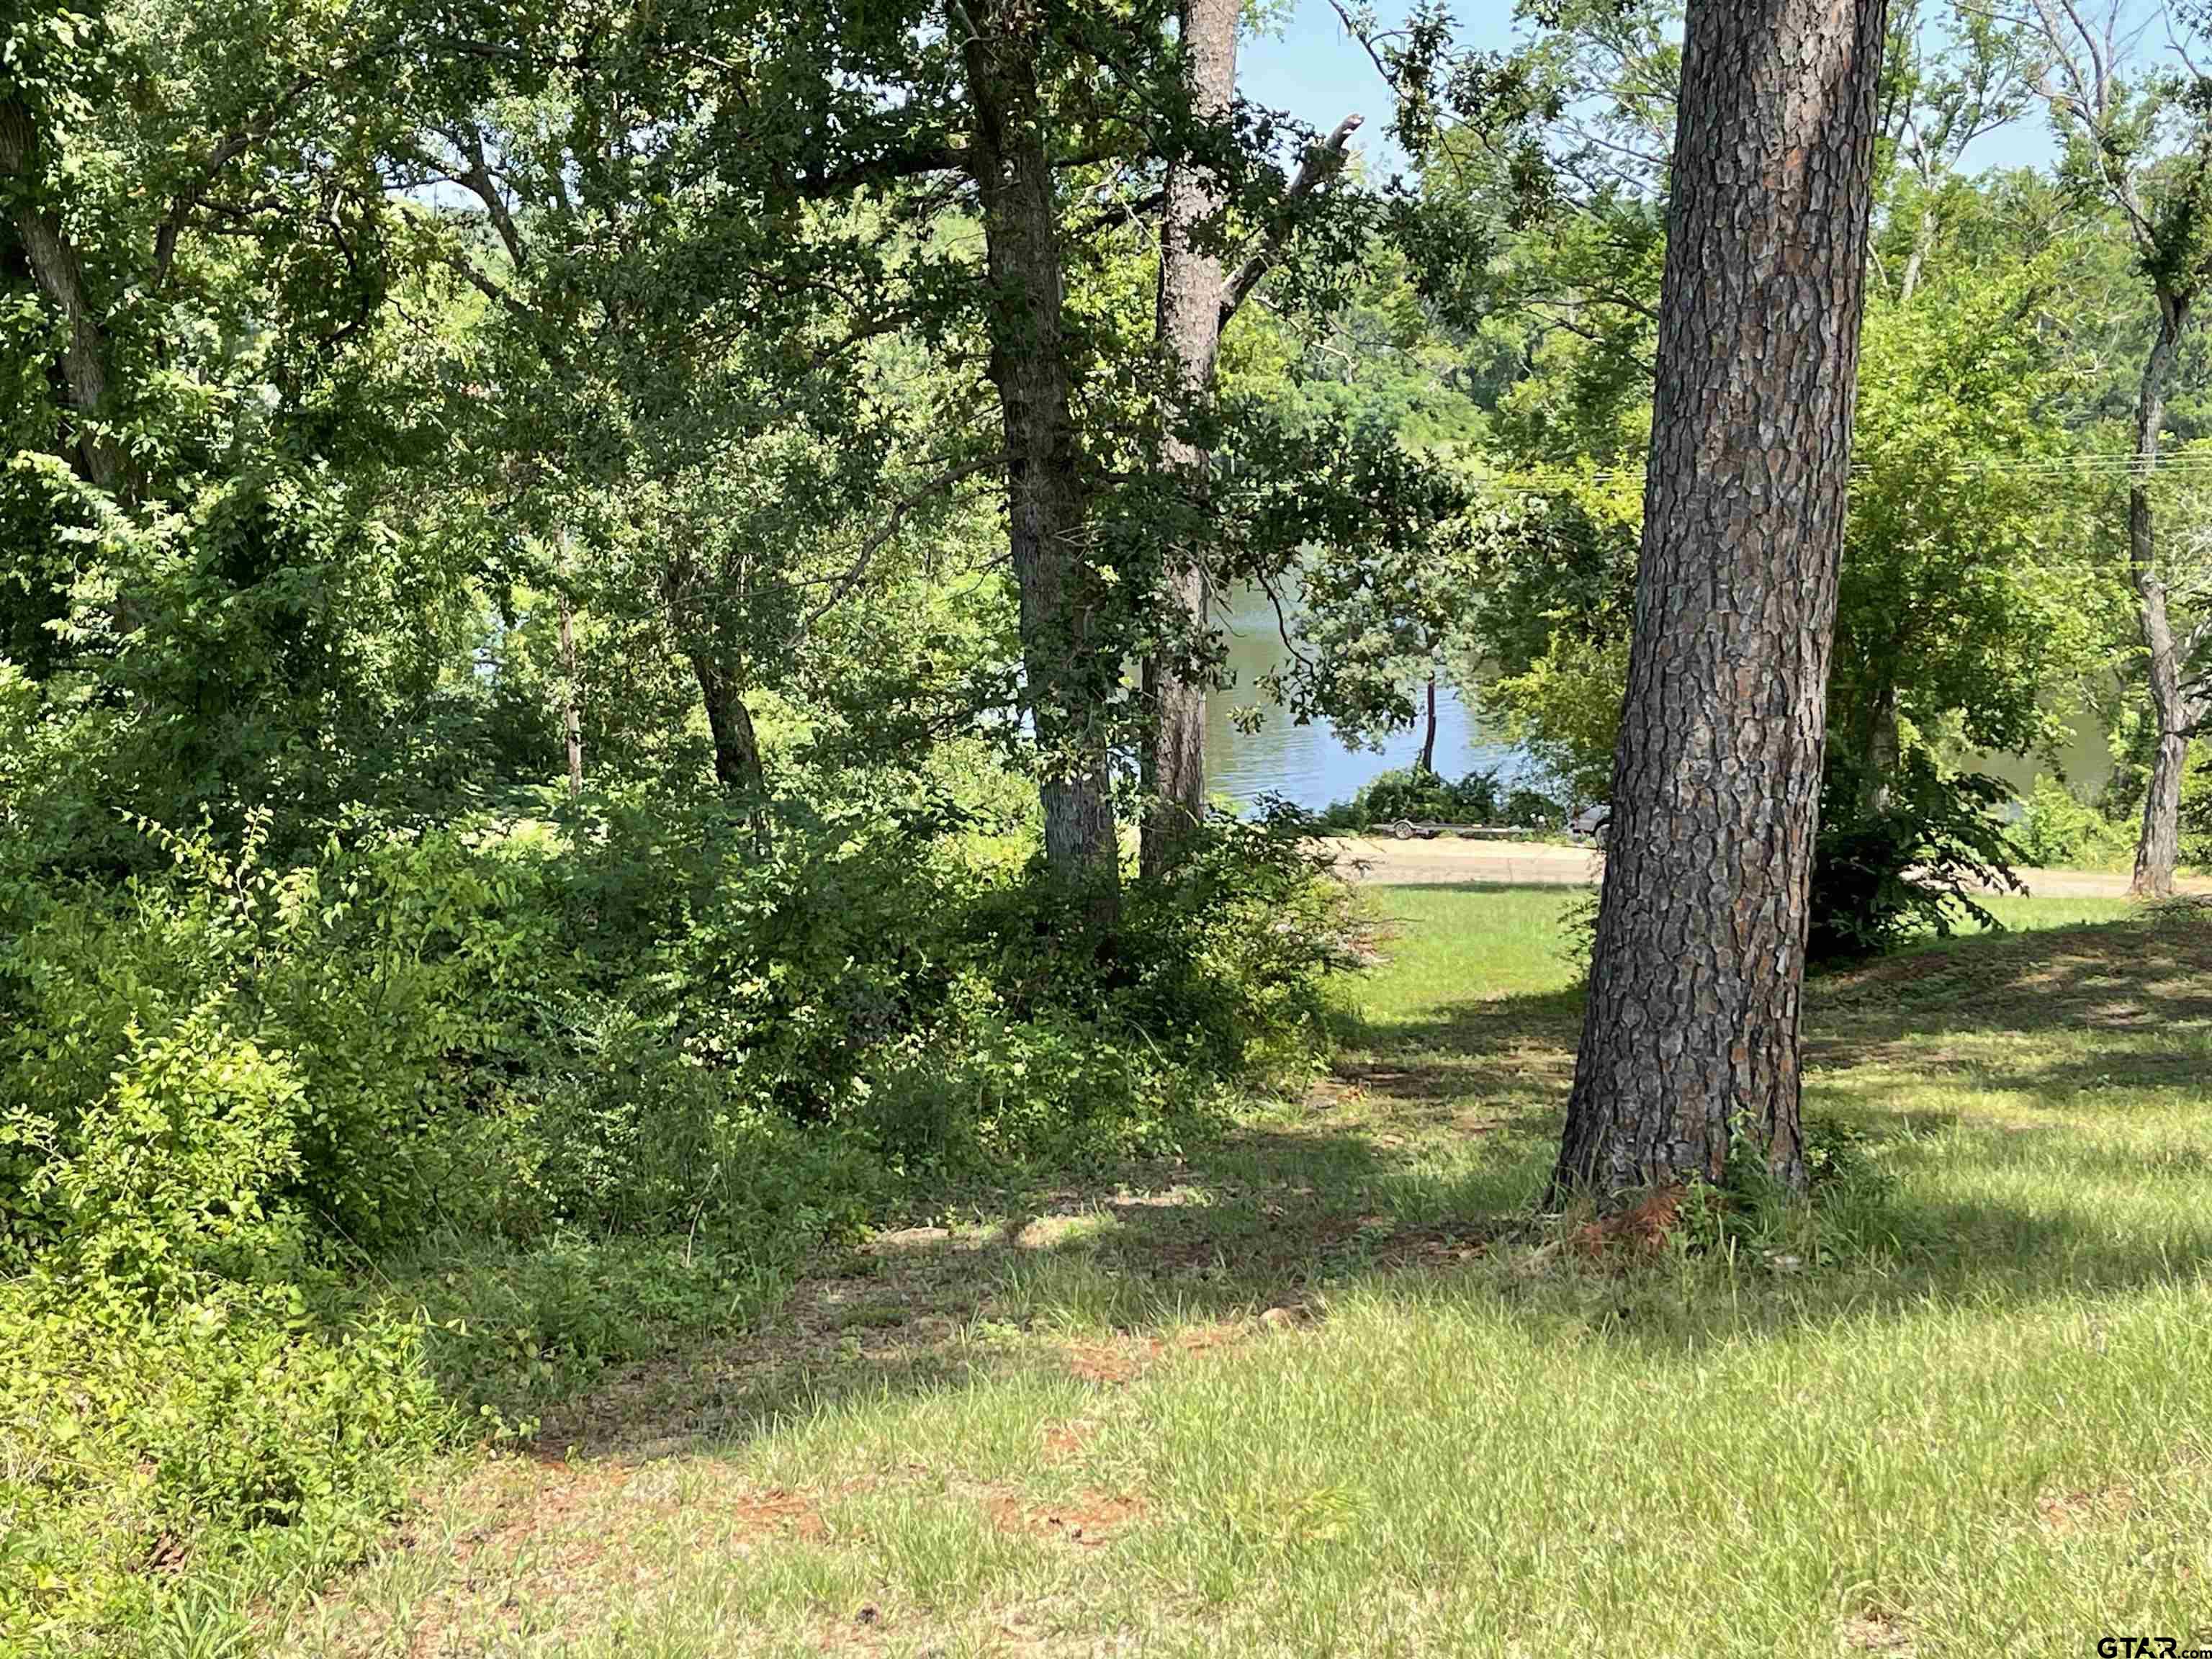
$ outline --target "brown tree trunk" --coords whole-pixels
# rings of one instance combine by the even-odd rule
[[[2160,898],[2172,896],[2179,851],[2179,805],[2189,741],[2174,710],[2179,704],[2178,687],[2172,681],[2170,659],[2163,673],[2154,660],[2152,677],[2153,698],[2160,728],[2145,799],[2130,895],[2133,898]],[[2162,593],[2144,601],[2143,623],[2147,640],[2154,626],[2170,652],[2172,642]]]
[[[764,766],[748,705],[735,682],[705,653],[694,653],[689,658],[702,693],[713,743],[715,779],[726,792],[757,800],[766,793]]]
[[[686,653],[702,694],[711,736],[716,780],[726,796],[744,807],[757,850],[765,854],[772,846],[765,770],[757,732],[740,684],[705,651]]]
[[[564,729],[569,792],[572,799],[580,798],[583,787],[583,749],[581,730],[580,684],[570,603],[564,591],[559,598],[559,639],[565,684]]]
[[[1426,682],[1425,728],[1424,742],[1419,763],[1419,769],[1424,773],[1433,774],[1437,725],[1437,685],[1435,673],[1431,672]]]
[[[1207,170],[1177,157],[1168,170],[1162,219],[1156,334],[1172,373],[1176,405],[1170,416],[1171,428],[1209,393],[1214,375],[1226,285],[1222,257],[1198,229],[1222,210],[1220,184]],[[1206,793],[1205,749],[1206,687],[1187,672],[1182,653],[1173,643],[1144,664],[1143,689],[1151,725],[1142,760],[1146,814],[1142,826],[1140,869],[1149,879],[1171,868],[1190,830],[1202,820]],[[1191,114],[1199,121],[1218,120],[1234,100],[1240,0],[1183,0],[1179,18],[1183,69]],[[1160,599],[1170,637],[1194,647],[1207,628],[1210,589],[1204,545],[1195,538],[1165,550]],[[1164,457],[1195,501],[1203,502],[1209,457],[1198,445],[1170,431]]]
[[[57,214],[41,203],[41,139],[31,109],[18,98],[0,98],[0,176],[13,180],[11,222],[40,289],[61,310],[70,329],[60,363],[65,400],[75,419],[76,466],[81,477],[99,488],[118,495],[126,495],[130,481],[127,459],[120,447],[98,430],[98,423],[112,416],[103,335],[86,289],[82,263]]]
[[[2158,738],[2144,807],[2130,896],[2158,898],[2172,894],[2179,850],[2180,793],[2192,716],[2181,683],[2181,664],[2167,612],[2165,588],[2157,574],[2149,482],[2158,463],[2165,397],[2187,314],[2185,302],[2161,293],[2158,331],[2142,371],[2135,435],[2135,459],[2129,489],[2129,550],[2130,577],[2137,595],[2139,627],[2148,655],[2148,679]]]
[[[1552,1195],[1593,1189],[1606,1200],[1639,1188],[1721,1176],[1739,1122],[1762,1139],[1769,1167],[1784,1182],[1802,1186],[1799,1012],[1846,488],[1869,218],[1884,1],[1690,0],[1686,33],[1634,638],[1613,779],[1604,881],[1583,1035]]]
[[[950,6],[950,23],[960,39],[974,120],[972,165],[980,193],[991,295],[989,375],[1000,397],[1006,446],[1010,551],[1018,587],[1026,698],[1040,756],[1046,868],[1059,881],[1092,888],[1097,920],[1113,916],[1119,853],[1111,787],[1107,726],[1121,665],[1097,635],[1106,592],[1085,554],[1085,507],[1063,312],[1064,286],[1047,118],[1036,78],[1045,27],[1035,0],[998,0],[972,10]]]

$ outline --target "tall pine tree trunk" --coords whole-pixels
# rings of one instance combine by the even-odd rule
[[[1214,374],[1226,284],[1221,256],[1194,233],[1222,208],[1219,182],[1186,158],[1176,158],[1169,167],[1163,211],[1156,331],[1171,369],[1179,419],[1208,395]],[[1189,673],[1173,646],[1146,659],[1142,684],[1151,722],[1142,765],[1146,805],[1139,864],[1146,877],[1156,878],[1172,867],[1182,843],[1201,818],[1206,803],[1205,685]],[[1239,0],[1182,0],[1179,27],[1191,114],[1199,120],[1218,120],[1230,108],[1235,91]],[[1210,592],[1205,547],[1195,538],[1165,550],[1161,597],[1170,636],[1195,643],[1206,633]],[[1167,465],[1182,475],[1193,499],[1203,502],[1209,457],[1197,444],[1171,434],[1165,445]]]
[[[2157,738],[2130,891],[2132,897],[2165,896],[2172,894],[2179,850],[2180,794],[2192,715],[2181,681],[2181,665],[2168,615],[2165,588],[2157,574],[2149,480],[2157,465],[2166,392],[2187,317],[2184,303],[2161,293],[2158,330],[2141,380],[2129,496],[2129,550],[2130,577],[2137,595],[2139,627],[2148,655],[2148,678]]]
[[[951,27],[959,33],[974,120],[971,166],[980,192],[991,295],[989,374],[1001,403],[1006,449],[1010,551],[1018,584],[1026,698],[1040,757],[1046,867],[1058,881],[1093,890],[1095,919],[1111,921],[1119,854],[1110,782],[1108,726],[1121,665],[1099,629],[1108,594],[1085,554],[1085,507],[1063,307],[1064,286],[1048,125],[1036,74],[1044,43],[1043,13],[1035,0],[1000,0],[969,11],[955,3],[949,9]]]
[[[1799,1013],[1845,499],[1869,219],[1884,0],[1690,0],[1686,33],[1633,647],[1613,777],[1607,862],[1586,1015],[1553,1193],[1615,1195],[1642,1187],[1720,1177],[1737,1124],[1762,1138],[1774,1174],[1801,1186]]]

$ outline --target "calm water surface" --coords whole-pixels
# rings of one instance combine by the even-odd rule
[[[1272,793],[1311,810],[1350,798],[1363,784],[1385,770],[1409,768],[1419,759],[1422,723],[1388,737],[1380,750],[1347,746],[1325,720],[1301,726],[1259,692],[1259,678],[1286,659],[1274,610],[1264,593],[1254,590],[1231,594],[1227,609],[1228,659],[1234,683],[1208,695],[1207,757],[1212,789],[1245,805]],[[1437,769],[1453,779],[1474,769],[1491,769],[1510,781],[1534,770],[1525,753],[1503,740],[1446,685],[1439,684]],[[2062,757],[2066,777],[2092,790],[2101,786],[2112,769],[2103,732],[2084,719]],[[2040,768],[2033,758],[1997,755],[1983,763],[1989,772],[2025,792]],[[1259,731],[1247,735],[1233,724],[1234,712],[1259,702],[1264,716]]]
[[[1235,683],[1209,694],[1207,754],[1212,789],[1247,805],[1270,793],[1312,810],[1349,798],[1364,783],[1382,771],[1412,767],[1419,756],[1424,723],[1388,738],[1381,750],[1349,748],[1324,720],[1301,726],[1258,690],[1261,676],[1286,659],[1273,608],[1264,593],[1255,591],[1231,595],[1228,609],[1228,656]],[[1480,717],[1442,683],[1438,686],[1437,772],[1453,779],[1475,769],[1495,769],[1509,779],[1530,769],[1526,756],[1485,729]],[[1258,702],[1264,714],[1259,731],[1248,734],[1237,730],[1233,712]]]

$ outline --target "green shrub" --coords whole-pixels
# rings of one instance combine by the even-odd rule
[[[348,1558],[404,1491],[408,1469],[470,1425],[496,1426],[623,1361],[757,1318],[810,1250],[935,1189],[917,1179],[1168,1149],[1213,1124],[1237,1083],[1293,1078],[1320,1051],[1325,976],[1352,962],[1346,890],[1306,848],[1311,823],[1292,813],[1209,824],[1171,880],[1133,884],[1113,930],[1029,872],[969,868],[951,814],[857,801],[832,816],[782,817],[766,850],[719,811],[604,810],[566,823],[378,834],[279,869],[251,825],[237,850],[145,826],[172,867],[108,884],[0,883],[0,1316],[12,1343],[0,1387],[0,1644],[95,1651],[170,1590],[149,1564],[252,1556],[329,1565]]]
[[[1497,822],[1517,829],[1560,830],[1569,815],[1562,803],[1550,793],[1526,786],[1517,786],[1507,792],[1500,804]]]
[[[1310,1067],[1327,1043],[1322,990],[1328,975],[1357,965],[1347,890],[1309,845],[1314,820],[1279,805],[1247,819],[1217,817],[1193,838],[1171,878],[1131,887],[1111,937],[1102,938],[1085,915],[1083,897],[1022,882],[978,896],[946,949],[961,966],[937,1022],[914,1044],[860,1116],[899,1159],[1091,1158],[1168,1147],[1213,1123],[1231,1081],[1264,1087]]]
[[[10,957],[18,1018],[4,1039],[11,1104],[0,1130],[9,1183],[0,1193],[18,1275],[0,1288],[7,1351],[0,1372],[0,1650],[107,1652],[173,1583],[147,1567],[216,1565],[279,1533],[336,1562],[358,1549],[405,1492],[411,1467],[459,1427],[430,1378],[414,1320],[349,1310],[338,1279],[316,1264],[322,1218],[303,1148],[318,1121],[313,1077],[292,1052],[243,1028],[255,1016],[252,969],[267,937],[255,918],[258,887],[252,878],[158,896],[149,888],[47,908]]]
[[[295,1287],[237,1286],[209,1278],[170,1277],[170,1295],[149,1309],[135,1283],[117,1290],[76,1278],[64,1287],[38,1275],[0,1286],[5,1362],[0,1364],[0,1653],[113,1655],[184,1573],[216,1571],[278,1539],[297,1562],[335,1567],[361,1553],[418,1476],[421,1462],[466,1426],[432,1385],[416,1322],[384,1316],[346,1318]]]
[[[1455,781],[1416,768],[1384,772],[1362,787],[1349,802],[1334,803],[1320,815],[1319,824],[1325,831],[1360,832],[1401,820],[1534,828],[1558,827],[1565,814],[1551,795],[1528,787],[1504,787],[1494,772],[1476,770]]]
[[[1962,918],[1991,927],[1999,925],[1978,896],[1992,889],[2020,886],[2011,864],[2018,854],[1994,811],[2011,793],[2000,781],[1978,774],[1943,774],[1923,757],[1901,766],[1884,810],[1862,805],[1856,771],[1832,762],[1823,782],[1822,807],[1811,888],[1808,955],[1814,960],[1849,959],[1886,951],[1926,931],[1947,936]]]
[[[2114,867],[2125,864],[2134,855],[2136,836],[2133,824],[2113,822],[2057,780],[2046,775],[2038,776],[2024,805],[2023,815],[2013,831],[2024,863],[2033,867]]]
[[[986,878],[956,857],[957,821],[926,807],[890,812],[860,803],[836,816],[780,823],[767,850],[720,814],[613,811],[568,830],[385,836],[287,871],[161,832],[174,870],[29,903],[0,967],[0,1074],[17,1105],[0,1131],[0,1206],[18,1263],[58,1244],[88,1249],[88,1217],[137,1206],[137,1253],[253,1246],[276,1265],[233,1277],[281,1276],[322,1245],[385,1248],[451,1223],[526,1240],[575,1228],[602,1235],[708,1230],[726,1245],[781,1243],[794,1218],[778,1194],[841,1225],[869,1182],[861,1155],[1021,1157],[1079,1144],[1093,1153],[1161,1144],[1173,1121],[1195,1122],[1231,1079],[1295,1065],[1320,1042],[1319,984],[1348,960],[1341,890],[1301,848],[1304,818],[1223,819],[1198,837],[1173,882],[1132,886],[1119,927],[1102,939],[1077,902],[1021,873]],[[157,1143],[167,1186],[116,1188],[121,1164]]]
[[[474,848],[453,834],[389,837],[360,848],[331,848],[318,866],[281,871],[261,865],[257,838],[228,857],[205,839],[148,828],[172,852],[172,874],[135,877],[111,889],[88,882],[14,906],[21,919],[0,958],[0,1084],[15,1106],[0,1136],[0,1240],[18,1261],[73,1226],[69,1170],[99,1157],[118,1107],[150,1134],[151,1115],[185,1113],[168,1130],[167,1156],[197,1156],[185,1143],[203,1133],[241,1154],[250,1137],[274,1163],[250,1177],[264,1211],[286,1205],[314,1218],[316,1228],[368,1246],[404,1236],[421,1224],[430,1201],[422,1154],[430,1124],[480,1097],[486,1079],[521,1053],[562,975],[543,901],[543,863],[504,847]],[[181,1084],[170,1061],[179,1051],[211,1043],[232,1055],[230,1077]],[[235,1091],[252,1084],[252,1136],[227,1105],[193,1102],[191,1087]],[[114,1093],[141,1066],[159,1100]]]
[[[69,1224],[47,1266],[68,1281],[126,1287],[152,1301],[190,1288],[203,1273],[240,1284],[287,1281],[296,1275],[305,1259],[306,1220],[289,1198],[301,1171],[295,1133],[306,1108],[303,1079],[288,1060],[234,1036],[204,1010],[155,1041],[133,1030],[112,1091],[86,1118],[74,1157],[45,1168],[69,1214]]]

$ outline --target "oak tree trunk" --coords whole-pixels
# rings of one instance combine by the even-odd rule
[[[1085,554],[1085,506],[1063,311],[1064,283],[1046,113],[1035,71],[1043,46],[1042,11],[1034,0],[995,0],[994,4],[949,8],[951,26],[959,33],[973,118],[971,164],[981,198],[990,294],[988,373],[1001,401],[1006,452],[1010,550],[1018,585],[1026,697],[1040,757],[1046,867],[1058,881],[1092,889],[1097,918],[1111,919],[1119,861],[1107,739],[1111,701],[1119,686],[1120,664],[1101,630],[1105,588]]]
[[[1740,1123],[1761,1138],[1774,1175],[1801,1186],[1799,1011],[1850,442],[1885,0],[1691,0],[1686,30],[1634,638],[1613,776],[1605,878],[1583,1027],[1553,1195],[1592,1189],[1608,1200],[1633,1188],[1723,1176],[1731,1134]]]
[[[1222,258],[1201,228],[1222,211],[1221,185],[1206,169],[1179,156],[1169,166],[1162,216],[1156,333],[1172,374],[1171,428],[1208,394],[1213,380],[1226,286]],[[1142,766],[1146,813],[1142,827],[1140,867],[1148,878],[1170,869],[1190,830],[1201,820],[1206,801],[1205,685],[1188,672],[1178,651],[1172,647],[1146,659],[1142,686],[1150,721]],[[1199,121],[1218,120],[1234,100],[1240,0],[1182,0],[1180,33],[1190,113]],[[1160,595],[1170,639],[1196,641],[1207,628],[1210,590],[1204,546],[1194,540],[1165,549]],[[1203,501],[1209,458],[1198,445],[1170,430],[1164,457],[1195,501]]]
[[[2157,572],[2149,482],[2158,462],[2166,392],[2187,317],[2185,302],[2161,293],[2159,326],[2142,374],[2135,436],[2135,462],[2129,483],[2129,569],[2137,599],[2139,627],[2148,656],[2148,679],[2157,737],[2130,888],[2131,897],[2156,897],[2172,895],[2179,855],[2179,805],[2192,714],[2181,682],[2181,665],[2168,614],[2165,590]]]
[[[0,176],[12,182],[10,222],[40,289],[61,312],[69,327],[59,364],[65,402],[74,418],[74,464],[80,476],[97,487],[119,495],[129,493],[129,466],[123,449],[99,428],[112,414],[105,344],[100,322],[88,293],[82,262],[58,215],[42,199],[40,173],[43,166],[41,137],[30,107],[16,97],[0,98]]]
[[[726,793],[750,800],[758,800],[766,793],[765,773],[757,737],[744,696],[732,678],[720,671],[709,657],[696,653],[691,659],[695,677],[701,689],[712,740],[716,781]]]
[[[716,780],[727,799],[744,806],[757,848],[765,854],[771,844],[764,764],[755,726],[738,678],[726,672],[710,652],[702,649],[686,653],[702,695],[711,737]]]

